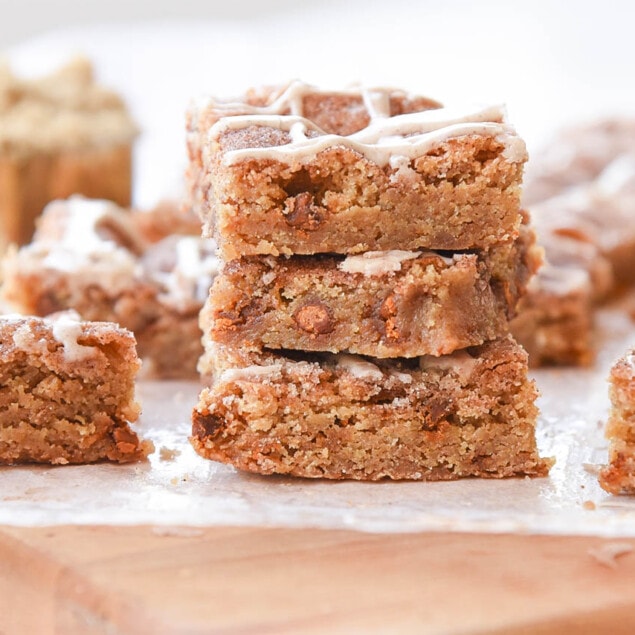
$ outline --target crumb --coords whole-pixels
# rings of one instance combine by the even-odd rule
[[[176,486],[179,482],[179,481],[178,477],[173,477],[170,481],[171,484]]]
[[[632,552],[634,547],[629,543],[625,542],[608,542],[595,549],[590,549],[587,553],[600,564],[613,569],[617,568],[617,558]]]
[[[160,460],[165,461],[172,461],[181,454],[180,450],[166,447],[162,446],[159,452]]]
[[[583,463],[582,465],[585,471],[590,474],[597,476],[599,473],[602,467],[600,464],[587,463]]]
[[[593,501],[589,500],[585,500],[582,505],[585,510],[589,510],[592,511],[596,509],[596,505]]]

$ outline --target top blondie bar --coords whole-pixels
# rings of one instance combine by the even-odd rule
[[[189,190],[191,203],[204,221],[204,235],[216,237],[223,259],[259,254],[278,255],[332,253],[350,254],[372,250],[415,249],[456,250],[482,248],[516,236],[522,219],[519,212],[520,184],[527,155],[525,145],[505,119],[504,109],[498,106],[458,109],[444,108],[438,102],[394,89],[350,89],[338,92],[323,91],[298,81],[282,89],[265,89],[248,93],[241,102],[223,102],[208,98],[193,104],[188,114]]]

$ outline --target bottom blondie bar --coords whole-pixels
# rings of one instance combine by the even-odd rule
[[[606,430],[606,436],[610,439],[609,454],[609,464],[601,471],[599,481],[603,489],[613,494],[635,494],[635,351],[634,349],[617,361],[610,371],[609,380],[610,384],[609,393],[611,401],[611,410]]]
[[[133,335],[115,324],[102,322],[80,322],[75,314],[67,312],[50,319],[16,316],[1,316],[0,324],[0,464],[33,462],[58,464],[87,463],[103,460],[126,462],[142,459],[152,450],[151,442],[141,442],[128,425],[139,416],[139,407],[134,398],[134,380],[140,366]]]
[[[538,455],[535,438],[537,388],[527,377],[527,354],[510,336],[442,357],[427,356],[411,359],[372,359],[347,354],[259,353],[219,346],[202,359],[201,370],[211,372],[216,378],[212,387],[204,389],[193,412],[192,445],[201,456],[231,464],[240,469],[263,474],[281,473],[304,477],[369,480],[390,479],[447,480],[471,476],[497,478],[518,475],[544,476],[551,463]]]

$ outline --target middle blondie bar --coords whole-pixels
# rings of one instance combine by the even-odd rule
[[[347,257],[334,255],[298,256],[290,258],[250,257],[228,262],[216,279],[201,316],[201,326],[205,337],[219,343],[258,350],[262,348],[336,352],[343,351],[382,358],[448,354],[465,347],[477,345],[505,334],[519,299],[524,293],[529,280],[541,262],[541,251],[535,246],[533,232],[523,225],[520,239],[496,245],[489,250],[467,253],[410,252],[406,251],[371,252]]]

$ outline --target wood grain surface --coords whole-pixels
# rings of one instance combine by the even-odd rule
[[[70,527],[0,528],[0,632],[4,634],[184,634],[451,633],[472,634],[495,633],[635,633],[635,551],[601,562],[617,542],[619,552],[635,546],[635,540],[611,540],[583,537],[419,533],[382,535],[343,531],[241,528]]]

